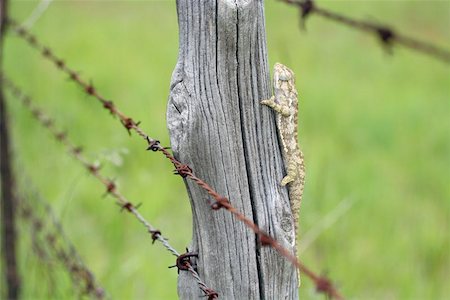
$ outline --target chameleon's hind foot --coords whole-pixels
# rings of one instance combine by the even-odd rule
[[[289,175],[287,175],[282,179],[281,184],[281,186],[286,186],[287,184],[292,182],[292,180],[293,182],[295,178]]]

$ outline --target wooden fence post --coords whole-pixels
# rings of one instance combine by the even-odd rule
[[[167,117],[172,149],[179,160],[190,165],[194,173],[209,183],[216,191],[229,198],[233,205],[286,247],[291,249],[294,229],[287,192],[279,183],[284,171],[273,115],[269,109],[259,104],[260,100],[268,98],[272,92],[269,76],[265,32],[264,3],[260,0],[177,0],[177,7],[179,27],[179,57],[172,78]],[[187,179],[186,184],[193,213],[193,236],[189,250],[200,253],[197,262],[199,274],[209,286],[217,291],[221,299],[298,299],[298,286],[296,269],[273,249],[262,247],[255,234],[225,210],[212,211],[208,203],[210,196]],[[181,299],[197,299],[202,295],[191,275],[185,272],[179,272],[178,292]]]
[[[20,292],[20,280],[16,258],[16,244],[15,221],[16,214],[15,189],[15,185],[11,163],[12,161],[9,137],[9,128],[6,103],[4,96],[2,80],[0,80],[0,166],[1,188],[1,225],[2,239],[1,243],[2,255],[6,285],[6,299],[11,300],[18,299]],[[2,63],[3,53],[3,39],[5,30],[7,2],[6,0],[0,0],[0,73],[3,67]]]

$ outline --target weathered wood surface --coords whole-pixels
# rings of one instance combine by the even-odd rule
[[[205,180],[221,194],[228,197],[233,205],[288,248],[292,249],[294,228],[286,189],[278,185],[284,173],[273,113],[258,102],[269,97],[271,93],[265,34],[264,3],[259,0],[177,0],[179,24],[179,57],[172,78],[167,117],[172,149],[179,160],[190,165],[196,175]],[[212,211],[209,206],[207,193],[188,180],[186,184],[192,208],[193,220],[193,235],[190,250],[199,252],[198,272],[207,284],[218,292],[221,299],[298,299],[297,277],[295,268],[275,251],[267,247],[262,248],[254,233],[225,210]],[[181,299],[198,299],[202,295],[191,275],[182,271],[179,277],[178,292]]]

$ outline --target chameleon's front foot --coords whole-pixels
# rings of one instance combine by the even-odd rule
[[[261,104],[268,106],[272,108],[276,105],[277,105],[274,100],[275,100],[275,96],[272,96],[271,98],[263,100],[260,101]]]
[[[270,99],[262,100],[260,103],[264,105],[268,106],[277,112],[286,117],[291,115],[292,113],[291,109],[287,106],[281,105],[275,102],[275,96],[272,96]]]

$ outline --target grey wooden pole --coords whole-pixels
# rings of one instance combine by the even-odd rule
[[[273,112],[258,103],[271,95],[265,33],[264,2],[259,0],[177,0],[177,7],[179,27],[179,56],[172,78],[167,116],[172,148],[176,157],[182,162],[190,165],[196,175],[205,180],[222,195],[229,197],[232,204],[285,246],[292,249],[293,223],[286,189],[278,185],[284,172],[275,126]],[[188,179],[186,185],[190,199],[193,217],[193,236],[189,250],[199,252],[198,272],[208,285],[217,291],[221,299],[298,299],[298,282],[295,268],[272,249],[261,246],[254,233],[225,210],[213,211],[208,204],[209,196]],[[189,273],[179,272],[178,292],[181,299],[198,299],[201,293]]]
[[[15,224],[16,214],[15,185],[14,176],[11,164],[12,160],[10,146],[9,127],[6,102],[4,97],[4,93],[2,81],[0,79],[0,163],[1,195],[0,204],[1,212],[1,228],[2,236],[1,243],[2,255],[6,285],[6,299],[18,299],[20,294],[20,280],[17,263],[16,254],[16,235]],[[0,72],[2,72],[3,44],[3,40],[5,31],[7,2],[6,0],[0,0]]]

